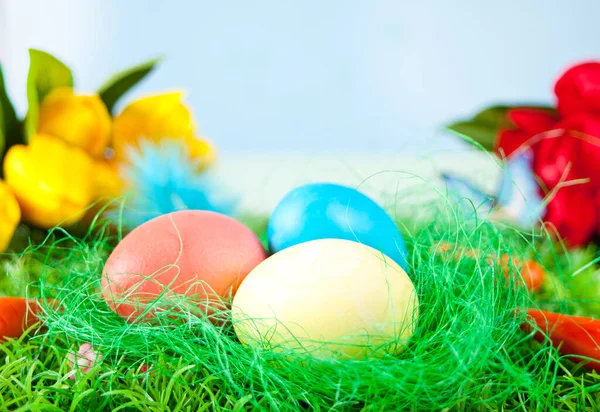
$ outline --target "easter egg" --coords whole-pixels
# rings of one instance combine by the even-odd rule
[[[370,247],[356,242],[339,239],[321,239],[292,246],[271,256],[254,268],[241,284],[232,302],[232,316],[235,332],[242,343],[272,350],[307,353],[320,358],[360,358],[400,353],[413,332],[418,314],[418,300],[413,283],[401,267],[391,259]]]
[[[293,190],[284,196],[271,214],[268,224],[268,241],[271,252],[278,252],[294,245],[313,240],[331,238],[351,240],[373,247],[386,255],[400,265],[403,269],[407,270],[407,253],[405,243],[401,233],[394,221],[376,202],[355,189],[335,184],[318,183],[301,186]]]
[[[214,212],[195,210],[187,210],[162,215],[144,223],[126,235],[111,253],[104,266],[101,284],[104,298],[110,307],[124,318],[133,321],[152,303],[159,297],[172,296],[178,297],[185,296],[194,302],[204,302],[208,309],[230,299],[246,275],[258,264],[266,258],[267,254],[257,236],[247,227],[233,218]]]

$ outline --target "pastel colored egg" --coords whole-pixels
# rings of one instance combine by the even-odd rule
[[[103,295],[109,306],[121,316],[132,321],[162,294],[167,297],[189,297],[191,302],[203,302],[210,310],[212,306],[221,308],[235,294],[240,283],[252,269],[266,258],[267,254],[257,236],[247,227],[233,218],[214,212],[195,210],[189,210],[165,214],[140,225],[124,237],[108,258],[103,271],[102,282]]]
[[[301,186],[286,194],[275,208],[268,222],[268,241],[271,252],[278,252],[291,246],[312,240],[330,238],[345,239],[359,242],[377,249],[398,263],[403,269],[407,270],[407,253],[405,243],[401,233],[394,221],[376,202],[360,192],[352,188],[335,184],[319,183]]]
[[[396,354],[400,352],[413,332],[418,315],[418,300],[413,283],[401,267],[392,260],[371,247],[356,242],[338,239],[323,239],[297,244],[273,255],[261,263],[245,278],[233,300],[232,307],[233,326],[240,341],[246,344],[278,351],[307,352],[319,358],[348,358],[359,359],[368,356],[380,357],[386,354]]]

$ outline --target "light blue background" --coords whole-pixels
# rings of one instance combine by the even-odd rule
[[[79,88],[91,92],[114,71],[160,53],[167,57],[163,65],[127,99],[163,89],[186,88],[202,133],[212,138],[223,152],[253,151],[352,152],[426,152],[460,147],[456,139],[441,132],[442,124],[470,114],[485,105],[500,102],[552,102],[552,83],[570,63],[589,58],[600,58],[600,1],[543,0],[467,1],[374,1],[309,0],[297,1],[254,1],[64,0],[0,0],[0,56],[6,68],[11,93],[22,113],[25,109],[24,86],[28,47],[40,47],[59,56],[74,68]]]

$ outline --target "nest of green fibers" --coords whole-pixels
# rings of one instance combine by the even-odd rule
[[[148,408],[152,405],[182,410],[266,410],[283,411],[314,410],[551,410],[564,407],[566,398],[575,406],[595,403],[598,381],[576,367],[567,370],[554,348],[537,344],[520,328],[525,318],[516,310],[538,305],[516,274],[507,281],[496,264],[464,254],[459,258],[434,251],[441,241],[459,245],[467,250],[477,250],[481,256],[508,254],[516,256],[537,256],[532,235],[484,222],[465,222],[450,211],[441,211],[416,225],[401,225],[409,252],[409,273],[418,293],[420,315],[414,333],[405,349],[399,355],[359,360],[318,359],[306,354],[249,347],[239,342],[230,323],[211,322],[205,315],[182,302],[170,302],[174,311],[162,311],[153,322],[127,323],[107,306],[100,292],[100,279],[104,263],[118,239],[103,231],[85,239],[63,237],[24,252],[43,262],[42,276],[29,286],[37,297],[54,299],[59,304],[45,305],[42,317],[44,328],[21,340],[36,363],[36,372],[26,376],[29,387],[45,386],[44,399],[55,400],[57,405],[77,398],[78,407],[108,410],[121,407]],[[78,371],[72,376],[67,355],[88,342],[103,358],[88,372]],[[4,369],[15,352],[4,343]],[[264,225],[255,225],[257,234],[264,238]]]

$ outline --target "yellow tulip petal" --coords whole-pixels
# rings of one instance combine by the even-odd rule
[[[193,138],[187,138],[186,142],[191,159],[196,159],[200,161],[201,170],[211,165],[215,161],[217,157],[217,153],[216,148],[211,142],[205,139]]]
[[[180,105],[172,109],[171,113],[165,114],[162,118],[157,117],[156,120],[157,124],[155,128],[157,136],[172,138],[185,138],[192,137],[194,133],[194,124],[191,113],[185,106]]]
[[[92,200],[93,192],[92,167],[94,162],[87,153],[78,148],[69,146],[58,138],[39,134],[32,137],[28,146],[18,145],[12,147],[6,154],[4,166],[6,181],[12,188],[21,207],[23,218],[34,225],[44,228],[50,228],[60,224],[70,225],[75,223],[80,219]]]
[[[20,205],[24,219],[31,221],[36,220],[28,218],[35,215],[38,208],[35,198],[41,196],[48,199],[47,207],[50,209],[56,208],[56,204],[52,202],[53,198],[46,193],[43,193],[37,185],[32,185],[31,179],[28,175],[30,169],[29,164],[27,147],[22,145],[16,145],[11,147],[5,156],[4,165],[4,170],[6,182],[11,186]]]
[[[21,218],[21,213],[19,205],[13,191],[10,186],[0,179],[0,252],[5,251],[8,247]]]
[[[119,206],[118,202],[110,204],[111,200],[117,198],[123,194],[125,185],[119,174],[119,170],[117,162],[113,160],[96,159],[93,166],[93,171],[94,201],[92,205],[86,212],[81,221],[88,226],[92,224],[95,218],[102,212],[106,210],[107,204],[109,210]]]
[[[159,93],[146,96],[137,100],[130,105],[129,106],[130,109],[145,112],[153,111],[160,112],[168,112],[172,110],[172,108],[178,106],[184,98],[184,92],[180,91],[173,91],[171,92]]]
[[[105,105],[97,95],[76,95],[71,88],[56,88],[44,100],[40,107],[38,126],[38,133],[47,134],[58,137],[72,145],[79,147],[96,156],[101,156],[109,143],[111,122],[110,115]]]
[[[193,138],[195,129],[195,124],[191,111],[183,102],[183,92],[172,92],[148,96],[135,101],[128,105],[114,121],[113,126],[113,144],[117,158],[122,159],[126,158],[127,146],[138,147],[139,140],[144,139],[157,142],[165,138]]]
[[[123,191],[123,182],[119,175],[118,164],[114,161],[98,160],[94,164],[94,171],[93,175],[94,179],[94,199],[107,198],[115,198],[121,195]]]

